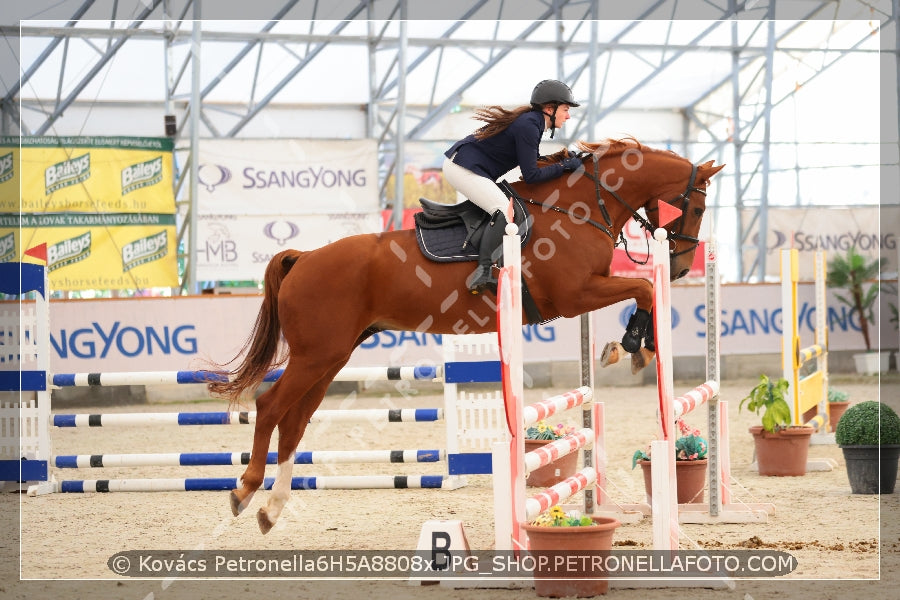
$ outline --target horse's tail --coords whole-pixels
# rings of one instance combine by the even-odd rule
[[[269,262],[264,275],[264,295],[262,304],[249,338],[241,352],[245,354],[241,364],[229,374],[228,381],[217,381],[208,383],[207,388],[211,394],[227,399],[232,403],[237,402],[242,394],[248,390],[253,391],[260,385],[270,368],[285,361],[286,357],[276,357],[281,337],[281,329],[278,311],[278,297],[281,284],[293,265],[303,252],[295,250],[286,250],[275,255]]]

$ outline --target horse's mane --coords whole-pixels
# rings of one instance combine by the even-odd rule
[[[642,144],[634,137],[628,136],[628,137],[616,139],[610,138],[597,142],[588,142],[581,140],[575,142],[575,147],[580,151],[589,154],[594,154],[603,157],[618,156],[629,150],[637,150],[641,152],[654,152],[668,154],[674,156],[679,156],[670,150],[660,150],[649,147]],[[564,149],[552,154],[541,158],[540,164],[548,164],[561,161],[568,156],[568,151]]]

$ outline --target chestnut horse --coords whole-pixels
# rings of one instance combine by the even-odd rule
[[[263,481],[267,453],[274,428],[278,427],[278,467],[268,503],[257,512],[261,532],[269,532],[289,498],[294,453],[314,411],[318,408],[330,383],[358,345],[378,331],[393,330],[456,334],[496,331],[494,295],[470,295],[465,282],[474,265],[465,262],[435,263],[425,258],[418,247],[414,230],[350,236],[311,251],[286,250],[272,257],[265,271],[263,302],[242,360],[226,382],[209,383],[210,393],[234,401],[256,388],[273,365],[287,363],[279,380],[256,399],[256,421],[250,461],[241,479],[241,487],[231,492],[231,505],[235,516],[244,510]],[[523,273],[542,318],[572,317],[633,298],[640,312],[652,310],[652,284],[645,279],[609,276],[615,240],[628,220],[636,217],[648,230],[658,226],[658,201],[663,200],[682,210],[681,217],[666,225],[670,238],[673,280],[689,272],[705,207],[706,188],[710,178],[724,166],[697,165],[669,151],[654,150],[631,139],[594,144],[579,143],[584,167],[552,180],[530,185],[520,180],[511,185],[518,195],[528,201],[533,224],[530,244],[523,250]],[[631,350],[640,345],[644,330],[631,331]],[[559,161],[565,150],[544,160]],[[643,206],[646,218],[635,212]]]

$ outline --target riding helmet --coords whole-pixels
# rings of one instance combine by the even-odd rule
[[[546,79],[538,83],[533,90],[531,97],[531,104],[537,106],[549,103],[566,104],[573,107],[581,106],[575,100],[572,92],[569,86],[560,81],[552,79]]]

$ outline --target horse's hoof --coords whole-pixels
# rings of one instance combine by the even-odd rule
[[[643,369],[648,366],[653,359],[655,355],[654,353],[646,348],[642,348],[637,352],[632,354],[631,369],[632,374],[636,374]]]
[[[624,347],[620,353],[621,344],[618,342],[612,341],[614,342],[608,342],[601,353],[600,360],[601,367],[605,367],[617,363],[621,357],[621,353],[624,353]]]
[[[260,508],[257,514],[257,519],[260,531],[264,535],[268,533],[272,528],[274,524],[269,518],[264,508]]]
[[[230,497],[230,504],[232,512],[234,516],[239,516],[247,506],[249,503],[251,496],[247,497],[244,502],[240,501],[237,494],[237,490],[232,490]]]

